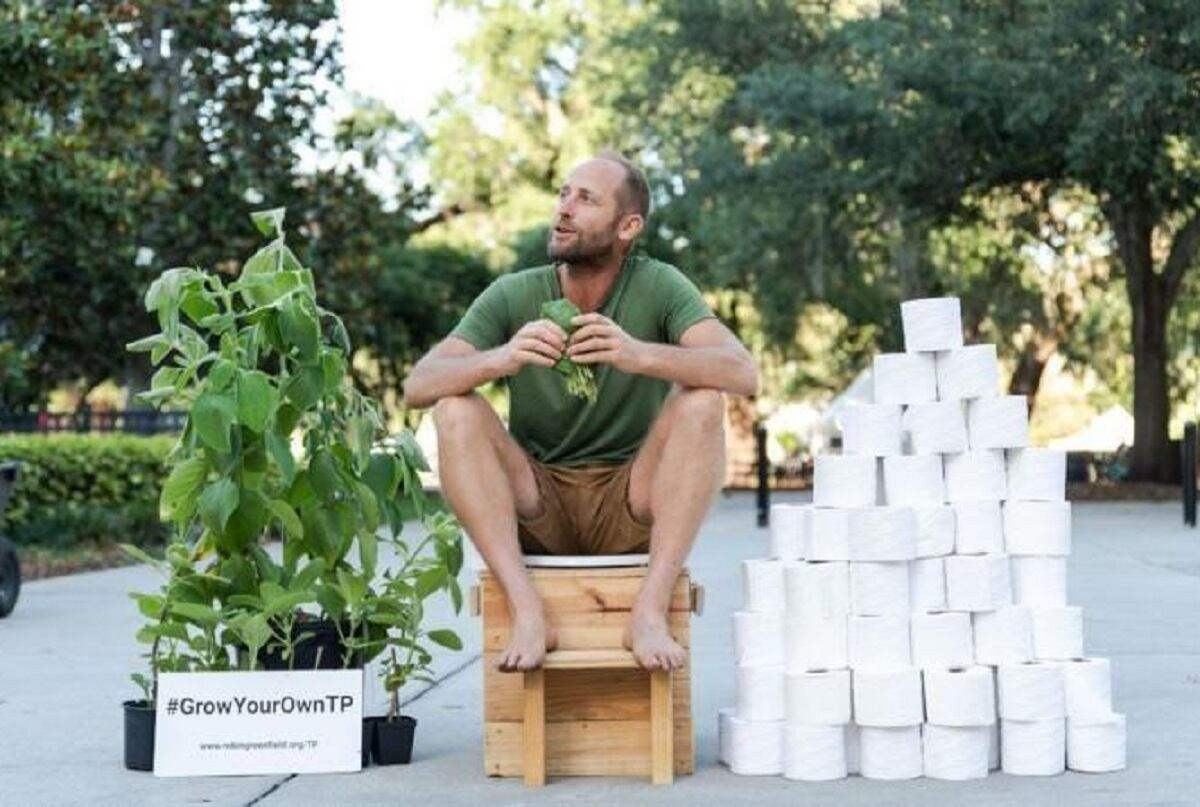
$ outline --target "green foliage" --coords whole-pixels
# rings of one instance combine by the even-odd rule
[[[589,403],[594,403],[597,395],[593,367],[576,364],[564,355],[559,360],[554,367],[557,372],[564,376],[568,393],[576,397],[585,399]],[[543,303],[540,309],[541,316],[552,321],[570,335],[576,331],[578,327],[572,320],[580,314],[580,310],[568,300],[562,298]]]

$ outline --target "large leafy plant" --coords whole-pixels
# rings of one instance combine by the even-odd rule
[[[564,376],[567,390],[571,395],[585,399],[589,403],[594,403],[597,396],[597,388],[592,367],[576,363],[563,355],[553,367],[558,373]],[[561,298],[543,303],[539,312],[541,316],[552,321],[561,328],[570,336],[578,327],[572,321],[581,313],[577,306],[565,298]]]

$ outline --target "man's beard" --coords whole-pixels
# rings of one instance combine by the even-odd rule
[[[553,228],[547,242],[547,254],[550,259],[573,265],[583,265],[600,263],[615,254],[617,241],[614,231],[589,235],[576,230],[574,240],[562,245],[555,245]]]

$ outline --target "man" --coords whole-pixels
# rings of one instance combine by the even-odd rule
[[[724,476],[723,391],[749,396],[757,390],[757,369],[748,351],[714,316],[694,285],[673,266],[630,252],[646,225],[650,195],[643,172],[616,153],[604,153],[575,167],[561,187],[547,250],[553,264],[501,276],[474,301],[455,330],[417,363],[403,385],[406,405],[434,408],[441,485],[448,502],[507,595],[513,620],[512,636],[498,663],[503,671],[538,668],[556,642],[522,559],[522,553],[607,554],[650,552],[648,574],[632,608],[624,643],[647,670],[680,668],[686,655],[669,634],[667,618],[671,589]],[[598,394],[593,404],[568,394],[563,377],[551,368],[563,356],[594,370]],[[475,387],[505,377],[510,389],[510,433]],[[538,312],[544,302],[564,296],[581,310],[572,337]]]

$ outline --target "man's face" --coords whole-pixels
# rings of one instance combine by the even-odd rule
[[[612,256],[622,241],[622,223],[626,216],[621,210],[619,190],[624,178],[624,169],[618,164],[602,159],[594,159],[583,163],[574,169],[561,187],[548,243],[548,255],[553,260],[574,264],[594,262]]]

